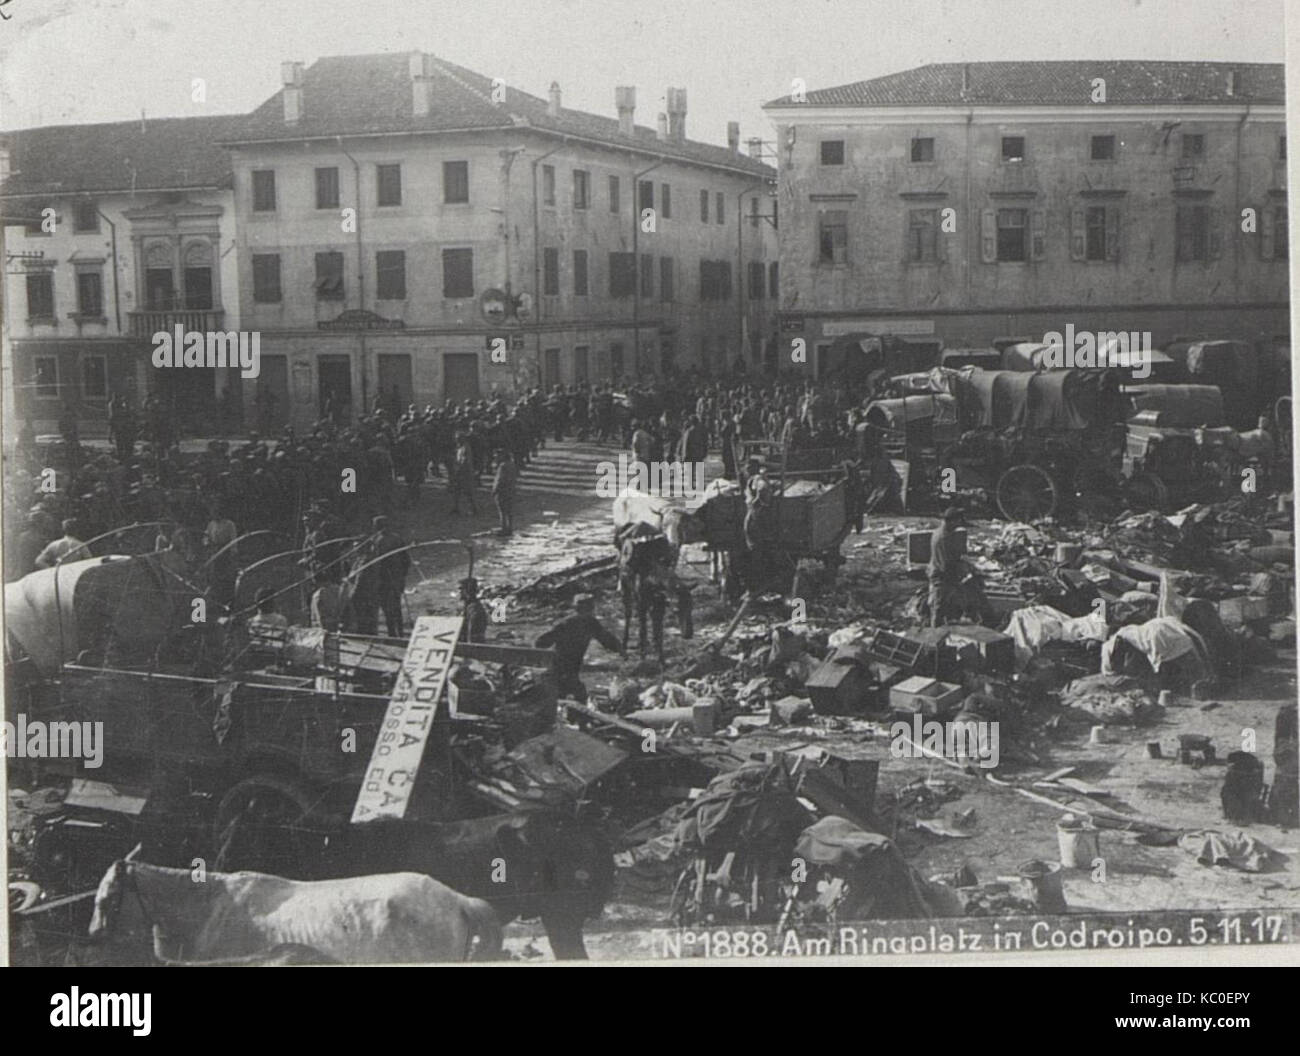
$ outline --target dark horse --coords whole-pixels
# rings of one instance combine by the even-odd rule
[[[647,623],[652,628],[655,646],[660,664],[664,663],[663,624],[669,592],[676,594],[683,636],[689,639],[692,635],[691,597],[688,588],[677,582],[674,572],[678,557],[677,549],[665,534],[645,524],[624,525],[615,535],[615,545],[619,547],[618,585],[624,611],[623,648],[627,649],[633,614],[637,616],[639,623],[639,648],[644,657],[647,644]]]
[[[408,871],[423,872],[459,892],[491,903],[502,923],[521,917],[540,917],[556,959],[581,959],[587,956],[583,938],[583,921],[600,915],[613,886],[614,864],[611,846],[597,828],[557,812],[527,811],[455,822],[379,821],[349,826],[331,841],[321,865],[330,877]]]

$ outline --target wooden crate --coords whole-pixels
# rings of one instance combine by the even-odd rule
[[[832,546],[846,524],[845,486],[842,481],[828,487],[809,481],[797,481],[787,484],[785,493],[778,499],[778,505],[781,545],[787,549],[802,553],[816,553]]]
[[[962,701],[964,694],[961,686],[921,676],[915,676],[890,687],[890,703],[893,710],[911,713],[919,712],[927,716],[933,716],[956,708]]]

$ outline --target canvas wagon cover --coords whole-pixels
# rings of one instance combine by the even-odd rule
[[[1132,403],[1133,412],[1153,411],[1160,412],[1160,425],[1178,428],[1215,427],[1225,424],[1225,416],[1221,390],[1215,385],[1166,385],[1154,384],[1128,387],[1125,391]]]
[[[95,644],[95,639],[111,632],[115,644],[126,656],[150,654],[180,623],[174,616],[174,600],[167,588],[165,575],[156,557],[150,556],[92,558],[37,571],[5,586],[5,628],[44,674],[56,673],[61,663],[75,660],[78,652]]]
[[[974,371],[958,380],[958,395],[964,426],[968,428],[1019,428],[1034,431],[1070,432],[1088,428],[1097,416],[1101,374],[1071,370],[1046,373],[1032,373],[1013,371]]]

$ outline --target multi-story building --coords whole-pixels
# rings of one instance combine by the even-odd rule
[[[1288,330],[1288,252],[1283,65],[1203,62],[1028,62],[935,64],[852,84],[803,92],[767,103],[778,143],[782,338],[806,341],[810,371],[826,365],[836,339],[870,334],[923,335],[953,344],[984,344],[999,336],[1041,337],[1072,322],[1081,331],[1149,331],[1157,347],[1178,335],[1272,336]]]
[[[131,395],[138,409],[146,393],[158,393],[193,430],[212,430],[237,426],[241,393],[236,370],[156,370],[151,362],[152,334],[182,325],[188,331],[226,331],[239,325],[233,203],[228,155],[219,145],[241,118],[201,117],[38,128],[6,133],[0,143],[0,203],[5,227],[4,347],[6,418],[16,432],[15,419],[32,421],[36,430],[53,430],[65,405],[76,406],[86,436],[104,432],[110,395]]]
[[[726,149],[686,138],[686,92],[670,88],[657,130],[636,125],[634,88],[616,89],[617,119],[565,109],[558,85],[543,99],[423,53],[323,58],[311,66],[284,63],[281,91],[251,115],[228,145],[232,150],[243,324],[261,334],[263,401],[300,426],[330,407],[439,403],[546,385],[662,373],[694,367],[717,373],[744,354],[754,364],[774,348],[776,267],[772,168],[739,152],[739,128],[732,124]]]

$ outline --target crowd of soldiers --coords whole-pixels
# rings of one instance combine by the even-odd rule
[[[156,548],[178,552],[187,565],[207,570],[217,602],[232,601],[239,568],[230,545],[236,537],[263,530],[281,534],[290,548],[303,548],[310,572],[326,590],[321,602],[322,620],[339,607],[331,596],[345,570],[368,564],[375,569],[349,605],[351,629],[374,634],[381,612],[389,633],[401,633],[400,590],[410,561],[381,558],[407,544],[388,519],[402,506],[413,507],[429,479],[445,481],[453,516],[478,510],[477,492],[489,485],[500,516],[500,535],[513,531],[514,494],[519,474],[551,440],[569,438],[628,446],[642,460],[701,462],[720,447],[727,477],[747,477],[735,458],[736,440],[785,440],[791,447],[848,448],[856,416],[848,390],[822,391],[803,381],[698,380],[681,377],[623,385],[585,384],[531,390],[511,402],[503,397],[393,413],[381,404],[349,423],[331,408],[304,436],[288,426],[274,439],[251,432],[242,441],[211,440],[197,453],[181,455],[175,426],[152,395],[139,413],[123,395],[109,400],[109,450],[83,445],[75,408],[68,406],[59,419],[61,442],[39,448],[28,421],[5,468],[6,578],[12,580],[42,566],[116,549],[117,533],[130,526],[149,533]],[[753,531],[755,546],[764,546],[762,498]],[[345,549],[331,540],[361,540]]]

